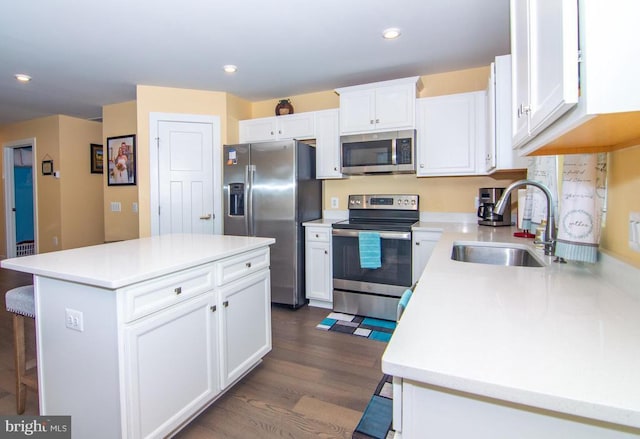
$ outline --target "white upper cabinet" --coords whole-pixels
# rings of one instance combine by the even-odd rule
[[[321,179],[327,179],[342,178],[340,160],[339,129],[339,109],[330,109],[316,112],[316,178]]]
[[[548,126],[577,103],[578,99],[578,35],[577,4],[576,0],[511,0],[512,28],[512,44],[514,89],[514,145],[519,146]]]
[[[323,179],[343,178],[340,168],[339,121],[339,109],[334,109],[311,112],[307,112],[291,115],[243,120],[239,121],[239,135],[240,143],[247,143],[280,140],[298,139],[302,140],[315,139],[316,153],[316,178]]]
[[[640,34],[637,30],[640,13],[640,1],[634,0],[511,0],[511,33],[512,37],[514,146],[521,147],[521,154],[540,153],[577,153],[588,150],[607,151],[637,144],[640,133],[640,93],[635,92],[640,74],[640,61],[634,55],[640,46]]]
[[[340,96],[340,134],[354,134],[415,128],[415,106],[417,90],[419,86],[419,76],[337,89],[335,90]]]
[[[484,167],[484,159],[486,139],[486,91],[480,91],[417,99],[417,176],[477,175],[486,173]]]
[[[297,114],[245,120],[239,121],[239,133],[240,143],[258,142],[276,140],[301,139],[306,139],[315,137],[315,112],[306,112]]]
[[[495,62],[491,64],[490,75],[487,91],[487,139],[485,157],[485,168],[486,172],[526,168],[526,158],[521,156],[518,150],[513,148],[512,137],[511,98],[512,94],[511,85],[511,55],[495,57]]]

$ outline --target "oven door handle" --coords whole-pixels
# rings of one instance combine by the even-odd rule
[[[411,232],[399,232],[383,231],[379,233],[381,239],[400,240],[412,240]],[[340,237],[353,237],[357,238],[360,231],[356,230],[346,229],[332,229],[332,235]]]

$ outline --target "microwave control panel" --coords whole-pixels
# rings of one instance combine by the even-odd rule
[[[396,141],[396,164],[412,164],[412,159],[413,151],[412,140],[411,138],[398,138]]]

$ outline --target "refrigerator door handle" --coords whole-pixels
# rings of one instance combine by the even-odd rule
[[[254,176],[256,169],[255,165],[247,165],[245,168],[245,185],[246,195],[245,193],[246,205],[247,211],[245,217],[245,228],[247,232],[247,236],[254,236],[255,233],[254,228],[253,201],[253,190]]]

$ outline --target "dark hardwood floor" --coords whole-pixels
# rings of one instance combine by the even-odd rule
[[[381,359],[386,343],[338,333],[322,331],[314,328],[330,311],[321,308],[304,307],[295,311],[274,305],[272,309],[273,349],[260,365],[175,436],[184,439],[217,438],[290,438],[294,439],[315,438],[349,438],[381,377]],[[11,316],[3,306],[0,318],[0,414],[15,414],[15,392]],[[16,286],[31,283],[31,276],[0,268],[0,288],[3,293]],[[35,358],[34,320],[28,320],[26,335],[28,342],[27,359]],[[28,391],[26,414],[38,414],[37,396]]]
[[[273,349],[259,366],[176,436],[183,439],[218,438],[350,438],[375,388],[382,376],[380,359],[387,344],[350,335],[319,330],[314,327],[327,315],[328,310],[309,307],[305,307],[295,311],[276,306],[272,308],[273,336]]]

